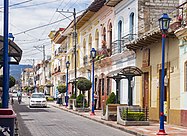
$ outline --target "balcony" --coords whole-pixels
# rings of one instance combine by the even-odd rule
[[[61,72],[61,67],[59,66],[57,67],[55,67],[52,73],[52,75],[57,74],[55,73]]]
[[[136,39],[137,35],[135,34],[129,34],[125,35],[125,36],[120,39],[122,40],[116,40],[112,42],[112,55],[114,55],[122,52],[126,50],[127,48],[126,49],[126,44]]]
[[[187,2],[185,2],[183,3],[176,8],[176,10],[172,11],[173,12],[168,15],[172,18],[170,25],[170,29],[173,31],[175,31],[182,27],[185,27],[187,24]]]

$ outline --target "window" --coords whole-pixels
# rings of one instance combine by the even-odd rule
[[[104,26],[103,31],[103,40],[106,41],[106,28]]]
[[[112,55],[112,24],[110,22],[109,27],[109,41],[110,51],[110,55]]]
[[[102,80],[102,95],[104,95],[104,77]]]
[[[96,50],[98,50],[99,46],[99,33],[98,28],[95,33],[95,40],[96,46]]]
[[[118,53],[121,53],[122,49],[121,51],[121,46],[122,32],[122,22],[121,19],[118,23]]]
[[[107,95],[111,94],[110,93],[110,79],[107,79]]]
[[[133,40],[134,26],[134,13],[131,13],[130,16],[129,21],[130,19],[129,26],[129,39],[132,40]]]

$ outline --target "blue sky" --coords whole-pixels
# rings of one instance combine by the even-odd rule
[[[51,44],[49,39],[48,38],[48,34],[49,34],[51,30],[57,30],[60,28],[66,27],[69,23],[69,19],[65,19],[65,20],[46,27],[42,27],[38,29],[35,29],[31,31],[26,31],[29,30],[29,29],[48,24],[64,18],[64,16],[57,12],[56,11],[57,9],[62,10],[62,9],[72,11],[75,7],[77,12],[81,11],[85,9],[90,5],[93,0],[11,0],[9,4],[10,5],[14,5],[18,3],[23,3],[23,4],[12,6],[9,9],[9,32],[13,33],[15,37],[15,41],[18,45],[23,51],[23,55],[22,57],[21,64],[30,64],[32,59],[38,60],[42,60],[43,57],[41,52],[32,46],[38,46],[46,45],[46,55],[50,55],[51,48]],[[1,29],[0,33],[2,36],[3,32],[3,1],[1,1],[0,4],[1,10],[0,8],[1,18],[0,22],[2,27],[0,29]],[[72,14],[64,14],[68,16]]]

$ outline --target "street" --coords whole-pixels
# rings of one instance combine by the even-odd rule
[[[28,106],[28,98],[24,98],[23,102],[19,105],[16,100],[15,100],[13,108],[17,114],[19,130],[19,136],[71,136],[121,136],[133,136],[130,134],[126,133],[122,131],[93,121],[71,113],[53,107],[43,108],[31,108],[31,110]]]

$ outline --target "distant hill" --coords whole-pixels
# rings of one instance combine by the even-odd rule
[[[12,76],[17,80],[19,80],[20,79],[22,70],[26,68],[32,68],[32,66],[30,65],[10,65],[10,75]]]

